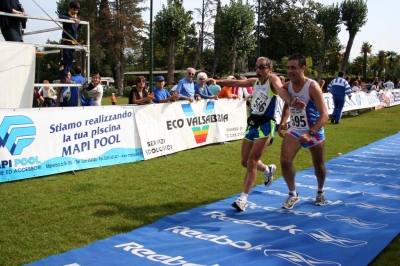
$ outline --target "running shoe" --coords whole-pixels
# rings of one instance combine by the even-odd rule
[[[325,197],[325,193],[323,192],[317,192],[315,201],[315,205],[317,206],[321,206],[325,205],[326,201]]]
[[[268,172],[267,174],[265,170],[264,173],[265,179],[264,183],[266,187],[268,187],[272,185],[273,179],[273,175],[276,171],[276,165],[274,164],[270,164],[272,165],[267,165]]]
[[[297,196],[293,195],[295,194],[289,193],[289,195],[285,202],[283,203],[282,208],[285,209],[293,209],[294,205],[298,204],[300,201],[300,199],[298,194],[297,192]]]
[[[246,202],[242,201],[239,197],[239,199],[232,203],[231,206],[235,208],[236,208],[237,211],[245,211],[246,207]]]

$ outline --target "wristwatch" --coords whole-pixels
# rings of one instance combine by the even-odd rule
[[[312,138],[313,136],[314,138],[315,132],[313,130],[309,130],[308,132]]]

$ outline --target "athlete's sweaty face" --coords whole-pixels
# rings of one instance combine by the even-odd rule
[[[263,80],[267,78],[269,73],[272,71],[272,68],[268,66],[267,65],[267,61],[265,60],[258,60],[256,63],[256,73],[259,80]]]
[[[287,64],[287,69],[288,75],[290,79],[293,83],[296,83],[300,81],[304,76],[304,74],[305,66],[304,66],[301,68],[300,68],[298,60],[289,60]]]

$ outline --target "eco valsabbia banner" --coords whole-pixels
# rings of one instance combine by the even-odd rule
[[[240,139],[244,138],[244,133],[246,129],[246,105],[245,100],[221,99],[216,101],[197,101],[192,103],[180,101],[166,104],[139,106],[135,108],[135,119],[139,133],[143,150],[144,159],[149,159],[209,144]]]

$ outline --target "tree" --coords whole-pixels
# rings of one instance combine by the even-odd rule
[[[199,27],[199,34],[198,43],[195,56],[193,67],[197,69],[198,61],[202,61],[202,57],[204,45],[204,40],[208,35],[209,37],[208,31],[208,27],[212,26],[212,22],[214,18],[213,14],[215,11],[217,7],[217,3],[215,1],[211,0],[202,0],[202,8],[197,8],[195,9],[200,16],[201,17],[201,21],[195,24]]]
[[[377,64],[379,68],[378,71],[378,77],[381,77],[381,74],[385,69],[387,63],[386,52],[382,50],[379,50],[377,56],[376,61],[377,59]]]
[[[36,75],[36,82],[41,84],[43,80],[49,80],[50,82],[54,80],[59,79],[59,62],[60,58],[59,53],[51,53],[45,55],[41,58],[37,58],[36,62],[37,66]],[[59,41],[53,41],[47,40],[46,44],[59,44]],[[45,47],[44,46],[43,51],[50,51],[54,49],[46,47]]]
[[[366,73],[367,65],[368,54],[371,54],[372,50],[372,45],[367,42],[363,42],[361,49],[361,54],[363,54],[363,68],[362,66],[363,72],[363,79],[365,80],[367,77]]]
[[[317,81],[320,81],[322,74],[324,65],[325,65],[326,52],[331,41],[333,41],[335,37],[337,37],[340,30],[340,9],[338,5],[333,4],[330,6],[324,6],[319,8],[316,17],[316,21],[320,26],[323,30],[324,34],[324,39],[322,51],[323,56],[319,63]]]
[[[223,37],[230,48],[231,52],[231,60],[230,74],[233,75],[235,70],[235,62],[238,55],[244,55],[255,48],[255,38],[253,34],[255,15],[252,7],[249,3],[243,4],[242,0],[235,1],[231,0],[230,5],[226,5],[222,8],[220,16],[221,21],[222,31]]]
[[[187,35],[190,30],[194,30],[194,26],[191,25],[192,17],[191,12],[186,12],[182,5],[182,1],[174,0],[168,0],[167,6],[163,5],[161,10],[157,14],[154,21],[154,35],[155,43],[166,45],[168,48],[168,69],[167,84],[172,84],[174,80],[175,60],[175,45],[184,42],[184,36]]]
[[[351,50],[356,34],[359,32],[361,27],[366,24],[367,20],[367,16],[368,10],[366,1],[360,0],[344,0],[341,4],[341,12],[342,20],[344,24],[347,28],[346,29],[349,33],[349,38],[343,60],[341,71],[346,72],[346,70]]]
[[[343,52],[345,48],[340,42],[338,38],[339,37],[335,37],[332,41],[329,46],[327,52],[327,60],[329,60],[327,63],[327,73],[330,74],[335,74],[339,71],[341,64],[343,60]]]
[[[390,65],[388,67],[388,72],[392,78],[394,75],[394,62],[397,56],[397,53],[393,51],[388,51],[386,56],[389,60]]]
[[[80,9],[79,13],[82,19],[90,22],[90,29],[91,69],[100,72],[101,75],[108,75],[113,73],[114,79],[120,95],[123,95],[124,83],[124,67],[125,53],[128,48],[134,49],[140,45],[140,40],[146,25],[141,16],[142,11],[146,9],[138,5],[144,1],[142,0],[80,0]],[[57,3],[57,13],[65,13],[68,9],[68,4],[69,0],[59,0]],[[79,40],[84,35],[84,32],[80,32],[78,36]]]
[[[222,28],[221,14],[222,10],[221,4],[220,0],[217,0],[217,8],[214,26],[214,55],[212,68],[211,73],[211,77],[214,77],[217,67],[219,59],[219,54],[221,53],[221,49],[223,45]]]
[[[295,53],[300,53],[307,57],[311,56],[316,57],[315,51],[320,51],[323,38],[323,31],[317,26],[316,19],[317,10],[322,5],[310,0],[261,0],[260,21],[263,22],[260,26],[260,32],[261,54],[265,55],[274,60],[278,61],[283,57]]]

